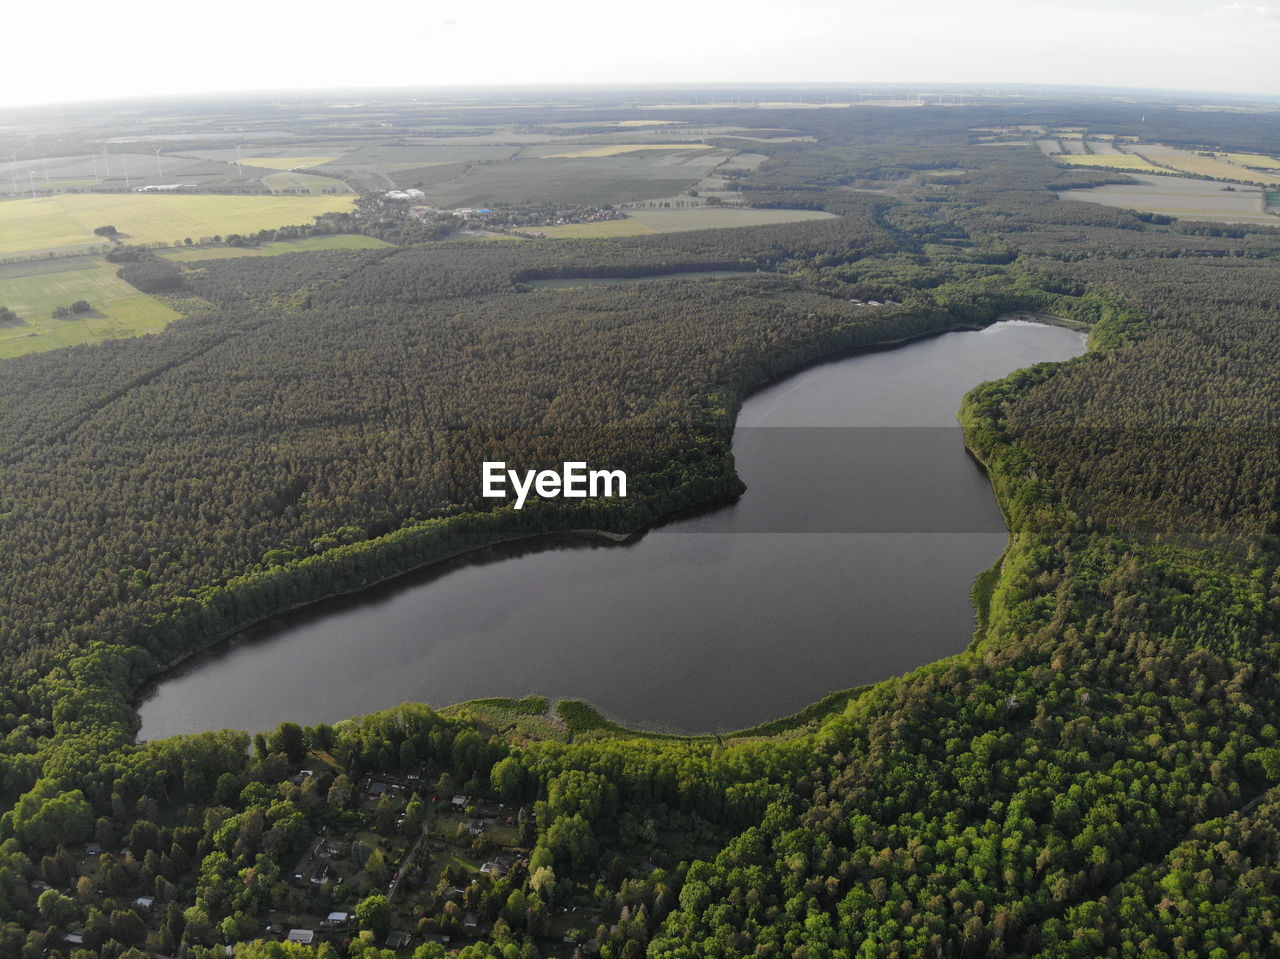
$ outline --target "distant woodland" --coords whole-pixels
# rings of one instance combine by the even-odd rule
[[[374,250],[169,263],[144,255],[120,264],[120,276],[188,314],[161,334],[0,362],[0,810],[0,954],[18,956],[224,955],[261,956],[665,957],[988,956],[1265,956],[1280,950],[1280,527],[1280,228],[1190,222],[1059,200],[1055,191],[1115,181],[1116,173],[1060,169],[1033,150],[978,146],[970,128],[1072,116],[1104,130],[1132,120],[1130,107],[1069,105],[791,112],[778,122],[815,141],[753,143],[768,160],[737,183],[749,204],[831,211],[836,219],[606,240],[438,241]],[[623,731],[581,703],[491,702],[439,711],[420,704],[335,724],[134,743],[138,691],[177,661],[273,614],[499,540],[580,527],[631,533],[674,511],[738,495],[728,444],[741,398],[764,381],[836,352],[986,323],[1011,310],[1047,311],[1089,325],[1091,353],[1065,365],[1036,367],[973,391],[960,414],[970,446],[987,467],[1012,530],[1009,551],[974,588],[981,626],[968,652],[737,736],[679,739]],[[539,464],[579,458],[629,471],[629,499],[510,509],[479,497],[480,461]],[[1151,109],[1149,119],[1168,143],[1274,151],[1249,116]],[[702,269],[742,271],[724,279],[545,289],[535,279],[657,276]],[[317,929],[312,944],[282,942],[291,927]]]

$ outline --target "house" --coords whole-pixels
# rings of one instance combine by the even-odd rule
[[[315,933],[313,930],[305,929],[291,929],[286,938],[288,942],[294,942],[306,945],[310,945],[314,941]]]
[[[454,795],[451,801],[451,805],[456,808],[461,809],[465,808],[468,804],[468,797],[461,795]]]
[[[142,896],[134,899],[134,905],[145,910],[151,910],[154,905],[154,897],[148,896]]]
[[[387,793],[390,787],[386,783],[380,782],[373,782],[369,788],[368,794],[370,798],[377,799]]]
[[[386,948],[397,949],[407,946],[411,939],[411,935],[407,932],[393,930],[388,933],[385,944]]]
[[[340,925],[345,923],[350,919],[350,914],[345,911],[334,911],[329,913],[325,920],[325,924],[330,925]]]
[[[479,921],[477,915],[473,912],[466,912],[463,923],[464,928],[471,931],[474,931],[478,929]]]
[[[501,878],[508,870],[494,861],[486,861],[480,868],[481,873],[497,878]]]

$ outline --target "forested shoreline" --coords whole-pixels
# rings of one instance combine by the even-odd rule
[[[0,951],[7,955],[218,955],[353,955],[574,956],[1079,955],[1265,955],[1279,947],[1280,843],[1273,823],[1280,773],[1277,383],[1280,230],[1254,226],[1226,231],[1057,200],[1053,190],[1107,176],[1059,169],[1030,151],[983,150],[966,131],[1010,116],[976,109],[895,116],[788,114],[816,143],[761,143],[769,160],[740,185],[759,204],[822,206],[837,220],[615,240],[466,244],[190,263],[164,280],[192,313],[161,335],[10,360],[0,378],[0,577],[5,582],[0,841]],[[136,691],[168,664],[258,618],[498,539],[585,527],[627,534],[684,507],[736,494],[728,441],[742,396],[769,379],[839,351],[985,323],[1011,310],[1053,313],[1090,326],[1091,354],[1063,366],[1038,366],[972,392],[961,413],[967,443],[987,468],[1011,531],[1010,549],[979,590],[981,628],[968,652],[736,736],[683,739],[621,731],[578,703],[483,703],[441,712],[417,704],[335,724],[133,743]],[[479,500],[479,461],[520,456],[533,463],[585,458],[629,471],[636,492],[626,501],[502,510]],[[728,266],[761,271],[740,278],[553,291],[527,288],[536,277],[639,275]],[[1238,149],[1256,144],[1246,120],[1211,116],[1201,134]],[[311,946],[278,941],[350,909]],[[385,945],[392,928],[414,935],[413,949]]]

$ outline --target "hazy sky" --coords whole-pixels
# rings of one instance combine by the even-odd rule
[[[1044,83],[1280,94],[1280,0],[1273,5],[1209,0],[877,0],[733,0],[652,0],[624,4],[605,0],[498,0],[350,3],[220,0],[199,4],[135,0],[121,4],[75,0],[54,4],[13,3],[0,18],[9,41],[0,62],[0,105],[232,90],[332,87],[627,83],[877,82]]]

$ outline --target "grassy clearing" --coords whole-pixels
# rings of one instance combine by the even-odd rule
[[[0,327],[0,359],[68,346],[157,332],[179,317],[177,312],[152,297],[142,294],[116,276],[117,266],[97,257],[75,257],[53,261],[63,269],[49,271],[50,261],[34,261],[30,264],[10,264],[0,270],[0,303],[16,311],[23,322]],[[91,312],[62,319],[51,318],[53,308],[68,304],[84,299],[94,308]]]
[[[644,730],[631,729],[606,718],[585,701],[565,699],[556,704],[555,713],[575,738],[604,739],[611,738],[698,741],[712,738],[705,736],[687,736]]]
[[[1116,154],[1060,155],[1054,157],[1055,161],[1075,166],[1101,168],[1130,171],[1159,172],[1164,169],[1139,156],[1118,153]]]
[[[292,253],[330,250],[379,249],[390,247],[386,242],[375,238],[359,235],[339,234],[268,243],[258,247],[246,247],[242,248],[219,246],[212,247],[198,246],[171,249],[160,253],[164,258],[179,262],[213,259],[226,259],[247,256],[271,256]]]
[[[69,194],[37,199],[20,199],[0,203],[0,254],[37,254],[45,251],[96,250],[104,242],[93,234],[95,227],[112,224],[133,243],[172,242],[175,238],[247,233],[285,225],[311,222],[316,215],[352,208],[351,197],[321,196],[294,197],[130,194]]]
[[[302,169],[319,166],[333,162],[338,156],[308,157],[243,157],[243,162],[254,166],[283,171]]]
[[[581,151],[549,154],[545,158],[559,158],[568,159],[608,157],[628,153],[659,150],[663,151],[674,150],[705,150],[713,148],[705,144],[687,143],[667,143],[665,144],[616,144],[586,149]]]
[[[568,731],[563,722],[548,715],[549,703],[544,697],[530,696],[523,699],[496,698],[473,700],[447,707],[441,710],[441,715],[450,718],[469,716],[490,730],[525,740],[542,740],[567,741]]]

